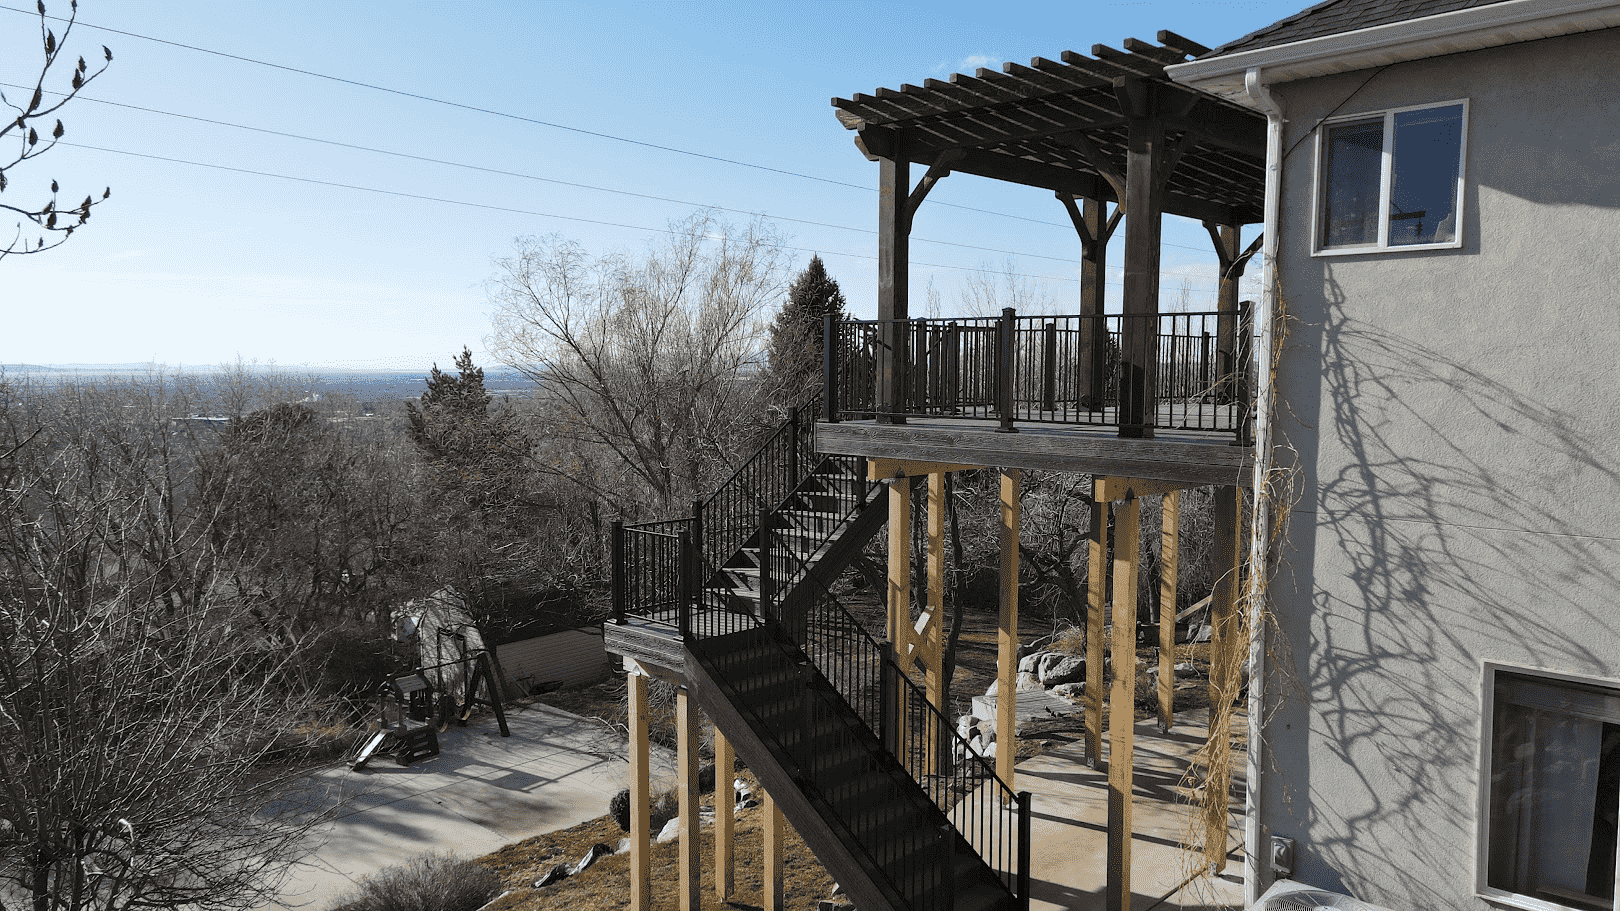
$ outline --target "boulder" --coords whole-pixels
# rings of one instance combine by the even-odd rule
[[[1054,660],[1048,663],[1042,663],[1039,681],[1048,688],[1062,684],[1081,682],[1086,679],[1086,659],[1078,656],[1064,655],[1054,655]]]
[[[1052,653],[1046,652],[1035,652],[1026,656],[1019,661],[1017,669],[1019,673],[1031,673],[1038,674],[1041,661]]]
[[[570,876],[578,875],[594,863],[600,858],[615,853],[611,847],[603,843],[597,843],[592,846],[568,872]]]
[[[534,888],[543,888],[568,877],[568,867],[564,864],[557,864],[550,869],[547,873],[534,883]]]
[[[1086,685],[1083,681],[1075,683],[1061,683],[1051,688],[1050,692],[1061,697],[1078,703],[1082,701],[1084,697]]]
[[[659,832],[656,838],[657,843],[663,844],[675,841],[679,838],[680,830],[680,820],[677,818],[668,821]]]

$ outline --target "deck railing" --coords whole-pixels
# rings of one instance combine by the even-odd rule
[[[1246,304],[1237,312],[1202,312],[1131,316],[1019,316],[1010,308],[999,317],[893,320],[827,320],[824,341],[825,420],[868,419],[899,423],[910,415],[992,420],[1009,432],[1021,423],[1156,427],[1230,432],[1247,444],[1251,420],[1250,319]],[[1129,357],[1126,345],[1144,345],[1153,355]]]
[[[706,648],[704,642],[751,629],[767,629],[808,675],[805,692],[831,710],[846,709],[861,720],[846,735],[889,753],[939,810],[937,825],[870,858],[908,896],[949,894],[953,872],[940,862],[966,843],[992,868],[1021,908],[1029,907],[1031,806],[1028,792],[1015,792],[976,751],[903,669],[888,644],[871,636],[830,591],[812,564],[820,550],[815,541],[828,539],[864,506],[871,485],[858,458],[817,456],[809,446],[809,415],[795,415],[711,497],[694,505],[695,517],[613,527],[614,622],[622,624],[629,615],[673,627],[725,684],[728,669],[725,651]],[[757,548],[759,601],[752,612],[718,602],[710,586],[723,562],[743,547]],[[835,782],[820,773],[828,757],[803,750],[809,732],[765,731],[805,774],[800,783],[824,806],[832,806]],[[847,471],[819,474],[816,494],[845,505],[843,512],[779,522],[797,487],[826,459],[848,459]]]

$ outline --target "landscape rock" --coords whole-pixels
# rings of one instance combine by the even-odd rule
[[[662,828],[656,838],[657,843],[663,844],[672,842],[678,839],[680,832],[680,823],[679,819],[670,819]]]
[[[603,843],[598,843],[593,845],[566,874],[570,876],[578,875],[593,864],[600,858],[615,853],[611,847]]]
[[[1086,659],[1078,656],[1064,655],[1053,655],[1054,661],[1042,663],[1039,678],[1041,683],[1048,688],[1058,685],[1084,681],[1086,677]]]
[[[564,864],[559,864],[552,867],[547,873],[534,883],[534,888],[543,888],[564,879],[568,877],[568,867]]]
[[[1079,703],[1084,697],[1086,685],[1083,681],[1075,683],[1062,683],[1052,687],[1050,691],[1056,695]]]
[[[631,847],[631,840],[628,836],[623,838],[622,838],[615,849],[614,853],[619,854],[627,853]]]
[[[1198,677],[1203,676],[1202,670],[1195,664],[1191,662],[1182,662],[1174,665],[1174,672],[1177,677]]]
[[[1043,659],[1052,653],[1047,652],[1035,652],[1026,656],[1019,662],[1017,670],[1021,673],[1031,673],[1038,674],[1040,665]]]

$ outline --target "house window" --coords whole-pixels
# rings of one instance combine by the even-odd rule
[[[1400,109],[1325,123],[1319,143],[1316,254],[1329,254],[1397,249],[1424,249],[1460,247],[1461,194],[1466,130],[1466,101]]]
[[[1485,738],[1479,887],[1483,895],[1530,908],[1613,909],[1617,858],[1617,819],[1620,815],[1620,685],[1488,666],[1486,684],[1491,703]]]

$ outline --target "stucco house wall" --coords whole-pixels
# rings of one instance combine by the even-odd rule
[[[1261,799],[1263,832],[1297,839],[1296,879],[1395,908],[1484,908],[1474,884],[1484,661],[1503,662],[1620,680],[1620,74],[1620,29],[1607,29],[1272,86],[1287,119],[1278,295],[1290,318],[1278,380],[1278,432],[1297,454],[1299,500],[1292,506],[1271,599],[1279,636],[1271,641],[1272,665],[1285,679],[1270,681]],[[1459,250],[1311,256],[1318,123],[1325,117],[1468,98],[1464,241]]]

